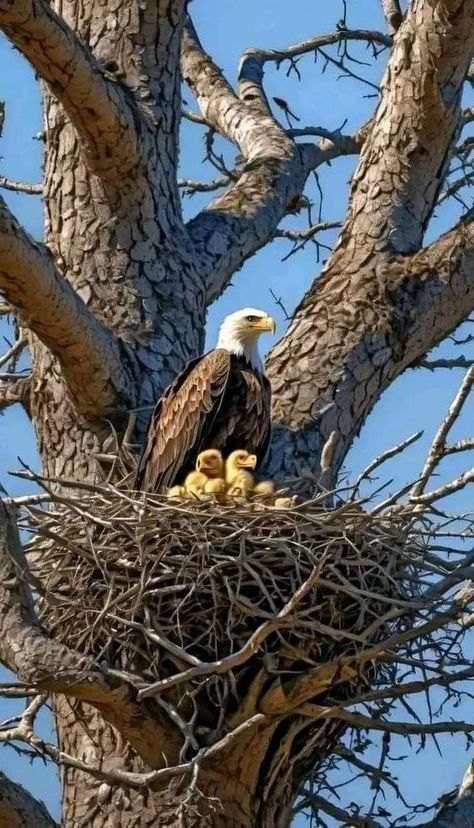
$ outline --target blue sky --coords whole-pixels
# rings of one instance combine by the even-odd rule
[[[342,13],[342,3],[316,3],[312,0],[294,0],[289,14],[287,0],[238,0],[194,0],[192,7],[193,18],[204,45],[232,83],[236,81],[238,61],[243,49],[251,45],[277,48],[334,29]],[[368,419],[346,462],[347,471],[354,476],[372,457],[422,427],[425,431],[423,438],[379,476],[393,478],[392,489],[417,476],[429,442],[461,378],[461,372],[416,370],[407,371],[386,393]],[[280,336],[284,329],[284,318],[269,292],[273,289],[290,313],[322,267],[313,244],[283,263],[292,243],[278,239],[246,263],[225,294],[208,312],[208,346],[214,344],[218,325],[227,312],[249,305],[266,308],[277,318]],[[299,84],[294,73],[287,78],[285,65],[278,71],[270,64],[265,77],[268,97],[277,96],[287,99],[303,124],[336,129],[345,121],[344,131],[353,131],[365,121],[374,108],[373,90],[345,77],[338,79],[339,71],[329,65],[324,72],[321,59],[315,64],[311,55],[298,64],[304,79]],[[30,182],[40,182],[41,142],[34,137],[41,129],[40,96],[33,72],[3,38],[0,42],[1,96],[6,102],[6,120],[0,151],[0,174]],[[423,753],[398,765],[409,801],[430,800],[457,783],[467,763],[463,737],[440,739],[444,752],[442,759],[431,745]],[[32,429],[17,406],[0,418],[0,480],[12,495],[27,492],[28,485],[7,475],[9,470],[18,467],[17,455],[35,468],[39,468]],[[308,182],[307,195],[314,203],[312,220],[316,221],[320,210],[324,221],[340,220],[344,215],[354,159],[344,157],[317,171],[324,196],[322,206],[315,180]],[[44,799],[55,816],[58,812],[58,790],[54,772],[36,763],[32,768],[9,748],[0,749],[0,768]],[[198,180],[211,180],[217,172],[204,163],[203,131],[185,122],[182,130],[181,175]],[[10,207],[32,235],[41,239],[42,227],[40,199],[2,191]],[[361,0],[348,4],[348,26],[384,30],[379,0]],[[460,205],[453,201],[442,208],[429,229],[428,241],[446,229],[460,216]],[[385,65],[386,55],[382,53],[374,67],[353,65],[357,72],[376,83]],[[471,400],[453,436],[471,436],[469,426],[474,420],[474,404]],[[210,200],[208,194],[184,199],[185,215],[190,218]],[[474,349],[446,343],[437,349],[437,355],[449,356],[461,353],[474,358]],[[454,476],[469,465],[466,457],[451,459],[443,468],[443,477]],[[308,218],[304,214],[284,220],[287,228],[303,228]],[[362,781],[351,790],[351,798],[370,802]],[[363,45],[353,45],[350,53],[361,61],[371,59]],[[466,491],[455,501],[458,508],[468,510],[473,494]],[[8,718],[14,705],[1,701],[0,719]],[[408,746],[395,739],[396,753],[410,753]],[[188,108],[195,109],[190,92],[183,92]],[[0,335],[10,336],[5,324],[0,322]],[[51,724],[45,716],[42,725],[45,736]],[[320,239],[330,244],[335,234],[328,233]],[[221,142],[223,150],[230,159],[233,152]],[[304,824],[300,817],[295,824]]]

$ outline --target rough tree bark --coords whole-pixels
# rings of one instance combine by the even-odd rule
[[[0,27],[43,80],[45,154],[43,191],[46,224],[44,246],[28,237],[2,202],[0,213],[0,288],[27,336],[33,361],[30,380],[0,389],[1,406],[21,399],[29,408],[46,474],[99,481],[102,474],[100,456],[110,436],[110,423],[123,432],[130,412],[137,410],[137,436],[142,438],[150,406],[183,364],[203,348],[206,307],[223,291],[240,265],[271,239],[282,217],[297,204],[309,173],[327,160],[362,151],[353,180],[348,214],[334,253],[300,305],[288,331],[269,357],[268,368],[273,387],[275,432],[268,464],[272,474],[290,475],[307,470],[317,478],[322,447],[334,431],[333,479],[367,414],[388,384],[457,326],[474,307],[474,229],[470,216],[425,250],[422,238],[444,180],[447,162],[461,122],[460,97],[474,48],[474,0],[412,0],[403,23],[398,2],[383,2],[395,45],[381,87],[380,101],[371,122],[354,137],[320,131],[320,143],[299,143],[273,116],[262,85],[264,64],[282,54],[249,49],[242,58],[238,91],[233,90],[202,47],[186,13],[186,1],[95,0],[0,0]],[[90,678],[92,691],[78,681],[60,679],[55,709],[60,749],[79,760],[76,767],[63,766],[64,824],[97,827],[180,824],[166,793],[160,792],[160,776],[150,792],[127,786],[116,790],[85,772],[80,762],[126,773],[162,768],[179,761],[169,727],[161,726],[159,711],[140,706],[111,677]],[[200,788],[223,803],[208,823],[217,826],[287,826],[295,789],[284,751],[312,729],[307,717],[296,717],[291,731],[280,732],[278,715],[270,723],[260,720],[202,770]],[[178,136],[181,116],[180,71],[194,94],[206,123],[236,146],[243,159],[236,182],[187,225],[183,222],[177,180]],[[21,665],[8,649],[1,655],[27,681],[51,690],[45,678],[29,672],[28,659]],[[390,36],[362,31],[354,36],[390,46]],[[328,750],[333,738],[321,729],[321,751]],[[292,55],[316,48],[308,42]]]

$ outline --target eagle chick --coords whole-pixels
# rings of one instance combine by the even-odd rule
[[[227,459],[225,468],[226,472],[227,494],[229,499],[241,502],[248,500],[255,484],[253,476],[249,470],[254,470],[257,463],[257,457],[245,450],[236,450],[230,454]]]
[[[211,493],[210,491],[206,492],[206,488],[211,482],[221,478],[223,481],[224,469],[224,463],[221,452],[216,449],[209,449],[200,453],[197,458],[195,471],[188,474],[185,480],[184,488],[187,493],[198,499],[206,499],[206,493]],[[220,484],[216,489],[221,489]]]

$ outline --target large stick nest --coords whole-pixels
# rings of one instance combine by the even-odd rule
[[[407,543],[411,543],[404,518],[395,516],[373,517],[356,504],[346,503],[327,510],[323,498],[286,510],[248,504],[224,507],[209,503],[177,505],[162,498],[135,494],[109,486],[72,492],[70,497],[57,498],[48,512],[32,510],[33,541],[28,545],[35,561],[34,570],[42,585],[41,616],[48,629],[63,643],[149,682],[172,675],[190,664],[182,659],[182,650],[205,663],[237,653],[263,623],[281,616],[259,643],[260,657],[265,652],[276,670],[303,668],[353,651],[375,641],[388,631],[379,621],[389,610],[413,598],[413,579],[407,577]]]

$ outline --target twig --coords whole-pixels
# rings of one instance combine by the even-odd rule
[[[6,364],[11,360],[17,359],[25,348],[26,347],[26,343],[21,335],[18,340],[9,348],[7,352],[0,357],[0,367],[2,367]]]
[[[474,383],[474,366],[471,366],[467,371],[460,387],[447,413],[436,434],[429,452],[419,479],[412,488],[411,497],[416,498],[422,495],[428,481],[437,466],[442,459],[448,433],[459,416],[463,406],[471,390]]]
[[[360,486],[363,481],[368,478],[373,471],[385,462],[398,454],[403,452],[406,448],[418,440],[424,433],[421,429],[410,436],[400,443],[387,450],[374,458],[358,477],[354,485],[354,490],[351,499],[353,499],[357,497]]]

